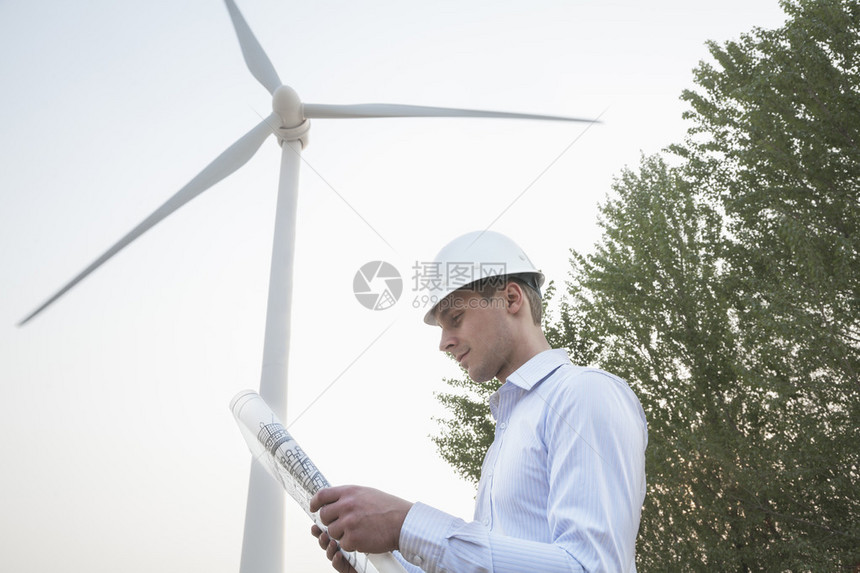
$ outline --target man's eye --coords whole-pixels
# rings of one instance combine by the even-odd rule
[[[458,325],[460,321],[462,316],[462,313],[458,313],[452,317],[452,323],[456,325],[457,323]]]

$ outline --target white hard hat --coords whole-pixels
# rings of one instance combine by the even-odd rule
[[[421,297],[430,307],[424,318],[424,322],[430,325],[436,325],[434,313],[437,306],[443,299],[453,292],[479,280],[495,277],[518,275],[539,292],[545,278],[519,246],[512,240],[501,233],[487,230],[471,232],[454,239],[439,251],[432,264],[430,276],[425,276],[422,281],[426,296]]]

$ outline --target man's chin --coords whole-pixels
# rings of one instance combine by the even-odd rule
[[[471,369],[466,369],[470,377],[474,382],[481,384],[487,382],[494,377],[485,373],[477,372],[473,373]]]

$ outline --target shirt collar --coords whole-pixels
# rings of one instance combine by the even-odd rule
[[[530,390],[539,383],[546,378],[562,365],[570,362],[566,349],[554,349],[544,351],[534,356],[521,366],[508,377],[506,381],[521,388],[526,391]]]

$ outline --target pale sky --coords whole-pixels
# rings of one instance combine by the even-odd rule
[[[279,157],[271,139],[246,166],[147,233],[24,328],[14,326],[270,112],[270,96],[247,71],[225,7],[220,1],[150,2],[0,2],[0,157],[0,436],[0,570],[20,572],[237,572],[250,456],[227,406],[237,391],[258,387]],[[596,209],[622,168],[684,137],[682,90],[693,86],[692,68],[707,55],[704,41],[734,39],[754,26],[777,27],[784,18],[776,0],[558,1],[312,2],[239,0],[239,7],[284,81],[313,103],[393,102],[602,118],[602,125],[452,119],[314,120],[301,176],[287,425],[331,482],[366,484],[470,518],[474,492],[435,452],[433,416],[445,415],[433,396],[458,369],[437,350],[438,334],[413,308],[412,265],[429,259],[454,235],[489,227],[513,237],[557,285],[566,281],[569,248],[585,251],[597,240]],[[367,311],[352,295],[353,276],[364,262],[389,261],[404,275],[404,292],[396,306],[384,311]],[[289,503],[287,533],[288,571],[329,571],[303,513]]]

